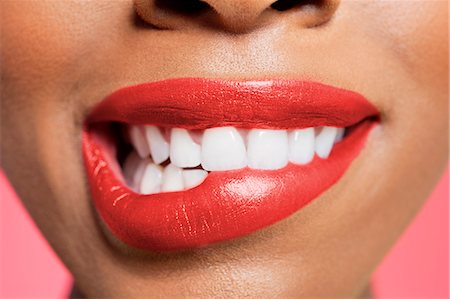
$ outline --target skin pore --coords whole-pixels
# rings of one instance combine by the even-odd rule
[[[359,296],[367,285],[373,270],[420,208],[446,165],[448,149],[448,88],[447,1],[312,1],[284,11],[269,9],[273,1],[245,0],[204,0],[210,6],[200,12],[179,12],[179,1],[166,1],[167,5],[151,0],[132,0],[52,1],[29,1],[5,0],[0,3],[1,85],[1,139],[2,167],[31,215],[49,242],[73,274],[78,287],[87,297],[208,298],[330,298]],[[141,252],[115,244],[101,227],[93,209],[81,152],[81,133],[83,121],[91,109],[107,95],[118,88],[134,84],[178,77],[197,77],[239,79],[289,78],[313,80],[359,92],[368,98],[381,112],[381,123],[371,134],[363,151],[340,181],[305,208],[283,221],[245,237],[186,252],[167,255]]]

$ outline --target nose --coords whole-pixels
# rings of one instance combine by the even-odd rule
[[[225,31],[238,32],[246,32],[282,20],[286,20],[288,16],[298,24],[304,27],[315,27],[325,23],[331,19],[338,7],[340,0],[280,0],[276,1],[272,0],[134,0],[136,10],[138,15],[146,22],[159,28],[168,29],[177,29],[195,27],[212,27],[221,29]]]

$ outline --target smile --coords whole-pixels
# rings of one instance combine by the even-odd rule
[[[124,88],[113,93],[97,105],[87,119],[83,135],[83,150],[95,207],[101,219],[118,239],[130,246],[151,251],[167,251],[194,248],[245,235],[284,219],[306,205],[338,181],[363,147],[369,132],[378,122],[378,110],[358,93],[313,82],[292,80],[236,81],[185,78],[167,80]]]

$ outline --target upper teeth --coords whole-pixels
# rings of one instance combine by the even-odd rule
[[[195,167],[201,164],[201,146],[194,141],[191,137],[188,131],[184,129],[175,128],[171,130],[170,145],[170,159],[173,164],[179,167]]]
[[[155,126],[145,126],[146,140],[149,145],[150,153],[152,157],[156,164],[159,164],[163,162],[168,159],[170,150],[169,144],[165,139],[160,130]]]
[[[220,128],[213,128],[205,130],[202,140],[201,163],[203,169],[211,171],[239,169],[247,166],[247,156],[244,141],[238,130],[232,127],[222,127]]]
[[[305,164],[309,162],[313,159],[314,155],[315,145],[315,135],[314,128],[308,128],[304,129],[295,130],[289,133],[289,161],[299,164]]]
[[[322,129],[316,137],[315,147],[315,151],[317,155],[321,158],[327,158],[329,155],[333,146],[335,139],[337,135],[337,128],[333,127],[323,127]]]
[[[207,177],[207,171],[223,171],[243,168],[247,166],[254,169],[273,170],[283,168],[290,162],[297,164],[306,164],[312,161],[315,153],[319,158],[326,159],[329,155],[334,144],[343,138],[346,129],[333,127],[309,128],[293,130],[277,130],[259,129],[243,130],[232,127],[226,127],[210,128],[199,134],[180,128],[172,128],[168,138],[157,126],[129,126],[129,133],[130,141],[135,149],[124,162],[123,171],[127,184],[138,192],[147,194],[165,191],[177,191],[197,186]],[[172,163],[165,167],[158,165],[168,160]],[[199,167],[204,169],[181,169]]]
[[[279,169],[285,167],[288,162],[288,140],[287,131],[283,130],[271,130],[253,129],[249,131],[247,143],[248,167],[256,169]]]

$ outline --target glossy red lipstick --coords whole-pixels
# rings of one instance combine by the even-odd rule
[[[186,78],[167,80],[124,88],[113,93],[97,105],[87,119],[83,137],[83,149],[88,176],[96,209],[102,220],[116,237],[128,245],[146,250],[160,251],[181,250],[197,247],[241,236],[270,225],[285,218],[300,209],[334,184],[342,175],[360,151],[370,130],[376,122],[368,120],[378,115],[377,109],[358,93],[313,82],[290,80],[248,81],[232,81]],[[178,127],[190,129],[203,129],[212,127],[229,126],[250,128],[292,129],[323,126],[348,127],[359,123],[343,141],[335,145],[328,160],[316,158],[305,166],[290,164],[282,169],[274,171],[245,169],[209,173],[207,178],[201,185],[185,191],[144,195],[137,194],[124,185],[118,163],[114,157],[114,146],[96,135],[91,125],[98,123],[115,121],[131,124],[150,124],[162,127]]]

